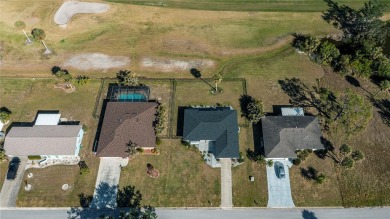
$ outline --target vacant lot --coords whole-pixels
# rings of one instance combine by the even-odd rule
[[[120,180],[120,188],[127,186],[132,185],[141,192],[143,198],[142,205],[148,205],[166,207],[176,206],[179,207],[213,206],[215,207],[220,205],[220,169],[214,169],[204,163],[199,151],[192,149],[187,149],[181,144],[179,140],[164,140],[162,144],[157,148],[160,150],[160,155],[139,155],[129,162],[129,163],[123,170]],[[160,177],[156,178],[149,177],[146,173],[146,167],[147,163],[151,163],[160,173]]]
[[[22,192],[18,204],[22,206],[62,206],[77,205],[78,201],[77,193],[92,193],[94,186],[99,161],[95,158],[91,152],[92,148],[92,139],[94,138],[96,127],[96,122],[92,116],[93,109],[100,84],[100,80],[91,80],[87,85],[77,86],[75,93],[67,94],[62,90],[54,88],[54,84],[58,81],[54,79],[15,79],[1,78],[0,83],[1,105],[7,107],[12,111],[11,122],[32,122],[34,119],[38,110],[59,110],[62,117],[66,118],[71,121],[77,121],[88,126],[88,130],[84,135],[82,151],[80,151],[81,159],[86,161],[91,170],[89,175],[82,178],[78,174],[78,167],[57,166],[39,170],[31,170],[37,177],[32,179],[36,182],[33,186],[33,191],[26,193]],[[58,193],[56,185],[64,182],[74,186],[62,199],[57,199],[56,196],[61,196],[63,193]],[[40,200],[40,196],[45,196],[45,200]],[[52,182],[53,187],[46,186]],[[53,176],[53,174],[58,174],[58,176]]]

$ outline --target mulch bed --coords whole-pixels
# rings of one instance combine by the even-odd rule
[[[62,89],[63,90],[67,93],[71,93],[75,91],[76,90],[75,86],[71,85],[73,84],[67,83],[56,83],[54,86],[54,88]]]

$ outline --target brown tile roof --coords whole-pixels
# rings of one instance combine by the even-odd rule
[[[78,134],[79,134],[83,126],[79,125],[38,125],[30,127],[12,127],[5,139],[5,143],[4,147],[6,151],[6,154],[16,156],[41,155],[75,155]]]
[[[157,103],[151,102],[108,102],[106,108],[101,129],[99,140],[96,152],[97,156],[102,157],[127,157],[128,153],[126,152],[129,141],[132,141],[140,147],[155,147],[155,139],[156,137],[153,125],[155,118]]]

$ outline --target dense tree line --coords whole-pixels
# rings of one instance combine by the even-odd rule
[[[329,8],[324,12],[322,16],[325,21],[343,32],[342,40],[337,41],[325,38],[321,39],[315,36],[296,34],[293,42],[293,46],[298,49],[307,53],[312,60],[320,64],[326,64],[332,66],[335,71],[344,74],[348,74],[357,75],[363,77],[370,77],[375,76],[381,80],[382,85],[389,84],[390,76],[390,60],[383,52],[383,48],[390,31],[390,21],[384,21],[380,19],[387,6],[378,0],[371,0],[358,10],[345,5],[340,6],[338,3],[332,0],[324,0],[327,4]]]

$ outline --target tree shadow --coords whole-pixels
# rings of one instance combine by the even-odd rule
[[[11,113],[13,112],[6,107],[1,107],[0,110],[0,112],[5,112],[9,114],[13,114]]]
[[[202,74],[201,73],[198,69],[194,68],[191,68],[190,71],[191,75],[196,78],[201,80],[207,84],[207,85],[211,87],[211,89],[215,89],[214,87],[205,80],[202,78]]]
[[[245,94],[246,95],[241,95],[241,97],[239,98],[241,113],[241,117],[249,118],[248,117],[248,112],[247,107],[249,103],[253,100],[253,97],[250,96]]]
[[[378,109],[378,113],[379,113],[384,124],[385,124],[388,126],[390,126],[390,100],[388,99],[383,99],[377,100],[372,98],[371,101],[376,108]]]
[[[261,120],[259,123],[255,124],[253,124],[252,129],[253,133],[254,147],[254,151],[258,154],[264,155],[265,154],[263,144],[263,140],[262,142],[263,137],[263,133],[262,129]]]
[[[303,210],[302,211],[302,215],[303,219],[318,219],[315,215],[315,213],[311,211],[305,209]]]
[[[83,207],[89,207],[89,206],[91,203],[93,196],[91,195],[87,195],[83,193],[81,193],[77,196],[79,197],[80,206]]]
[[[340,162],[338,157],[336,153],[334,151],[335,147],[334,147],[332,142],[331,142],[327,139],[323,137],[321,137],[321,142],[325,149],[321,150],[318,150],[314,151],[315,155],[319,158],[321,159],[325,159],[327,157],[331,158],[334,162],[338,163]]]
[[[362,87],[360,83],[356,78],[349,75],[345,76],[346,81],[355,87],[359,88],[359,87],[370,95],[372,96],[372,95],[369,91]]]
[[[189,107],[183,106],[179,106],[178,109],[177,125],[176,128],[177,126],[176,132],[176,136],[183,136],[184,120],[184,115],[185,109],[191,108]]]
[[[141,207],[142,195],[139,190],[137,190],[136,191],[135,186],[127,186],[123,188],[119,190],[118,189],[117,202],[117,206],[120,207],[140,208]]]
[[[116,185],[111,185],[107,183],[103,182],[98,185],[98,186],[95,190],[93,198],[90,205],[91,208],[101,209],[102,208],[115,208],[117,204],[116,201],[118,186]]]
[[[318,177],[317,176],[318,171],[314,168],[310,166],[306,169],[301,167],[300,170],[300,172],[302,176],[303,177],[308,180],[314,180]]]

